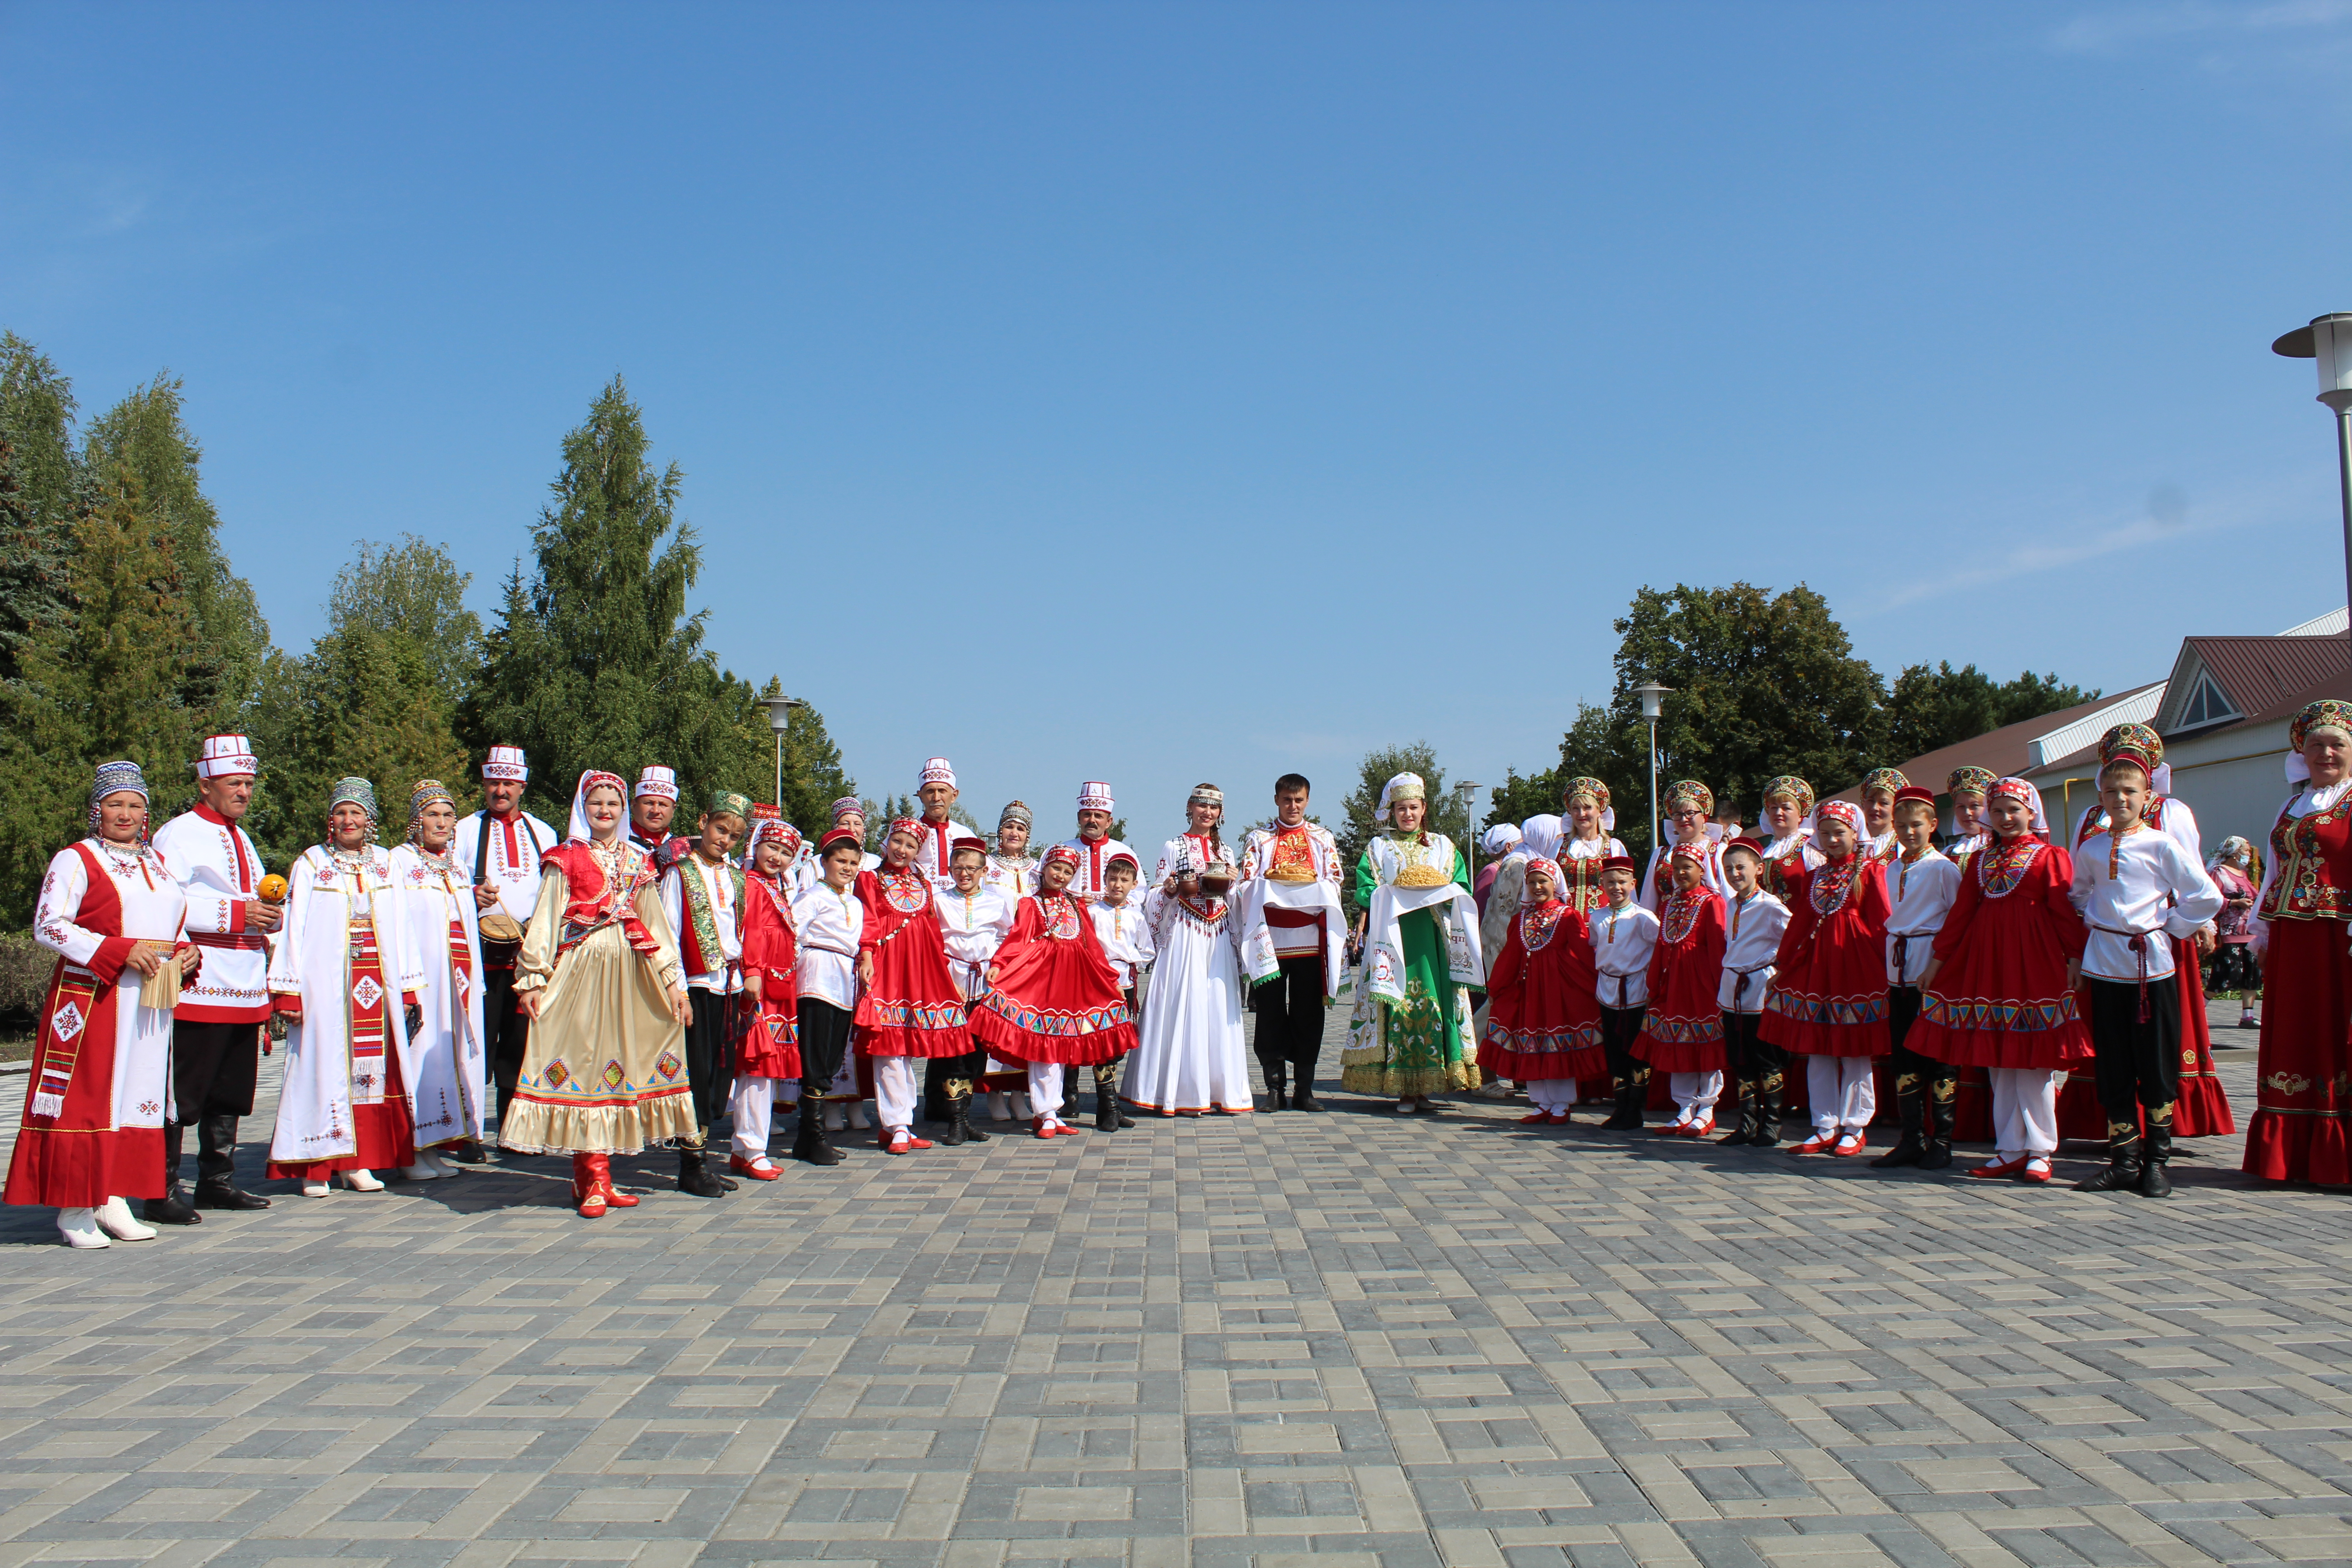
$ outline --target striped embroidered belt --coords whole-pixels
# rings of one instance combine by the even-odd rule
[[[231,933],[192,931],[186,934],[189,941],[200,947],[238,951],[266,951],[266,939],[262,933],[247,931]]]

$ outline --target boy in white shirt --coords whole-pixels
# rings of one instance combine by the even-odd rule
[[[1931,846],[1937,818],[1933,791],[1906,784],[1895,791],[1890,824],[1896,848],[1885,869],[1886,889],[1892,907],[1885,935],[1889,989],[1888,1029],[1900,1135],[1894,1148],[1870,1163],[1878,1168],[1910,1166],[1934,1170],[1948,1167],[1955,1113],[1956,1072],[1952,1065],[1908,1049],[1905,1042],[1921,1007],[1920,982],[1935,942],[1959,890],[1958,865]]]
[[[797,936],[797,1022],[803,1070],[798,1128],[792,1157],[817,1165],[837,1165],[841,1156],[824,1136],[823,1104],[847,1060],[858,990],[856,969],[866,910],[852,889],[865,854],[859,834],[838,826],[825,835],[818,846],[822,879],[792,900]]]
[[[2181,1027],[2172,941],[2192,941],[2222,907],[2224,898],[2198,860],[2173,837],[2143,825],[2155,763],[2125,726],[2103,739],[2100,791],[2110,826],[2085,837],[2074,855],[2070,900],[2082,916],[2088,935],[2080,965],[2089,1003],[2085,1016],[2096,1055],[2096,1083],[2107,1122],[2108,1168],[2076,1186],[2084,1192],[2136,1189],[2151,1197],[2168,1196],[2172,1119],[2179,1076]]]
[[[1105,866],[1103,898],[1088,907],[1097,937],[1118,978],[1130,1019],[1136,1017],[1138,987],[1143,970],[1155,957],[1155,941],[1139,902],[1130,897],[1139,876],[1139,863],[1130,851],[1115,851]],[[1115,1085],[1117,1061],[1094,1064],[1097,1131],[1111,1131],[1135,1125],[1120,1107]]]
[[[935,899],[935,909],[941,924],[950,973],[967,1005],[984,988],[988,965],[1013,924],[1017,900],[986,881],[987,847],[977,836],[957,837],[950,846],[949,888]],[[964,1055],[929,1058],[925,1065],[926,1120],[948,1125],[936,1142],[947,1146],[988,1140],[990,1134],[970,1126],[969,1110],[974,1085],[985,1067],[984,1051],[974,1036],[972,1049]]]
[[[699,838],[661,873],[660,892],[664,912],[677,941],[691,1012],[684,1049],[698,1131],[693,1142],[678,1139],[680,1192],[715,1198],[739,1184],[706,1165],[704,1152],[716,1115],[731,1100],[734,1055],[727,1025],[734,994],[740,990],[740,912],[745,886],[742,869],[728,863],[729,853],[748,825],[751,803],[739,792],[717,791],[699,820]]]
[[[1604,1131],[1640,1131],[1649,1077],[1648,1065],[1632,1053],[1645,1016],[1648,1000],[1647,977],[1660,927],[1657,916],[1633,900],[1636,870],[1630,857],[1612,856],[1604,859],[1600,881],[1607,907],[1591,912],[1589,930],[1597,971],[1596,994],[1601,1008],[1602,1044],[1608,1058],[1615,1100],[1615,1113],[1601,1124]]]
[[[1786,904],[1760,886],[1766,865],[1766,846],[1753,837],[1740,837],[1726,844],[1721,861],[1732,891],[1726,904],[1726,948],[1718,990],[1727,1067],[1735,1085],[1740,1121],[1718,1143],[1768,1148],[1779,1145],[1786,1064],[1784,1049],[1759,1038],[1758,1033],[1780,943],[1790,918]]]

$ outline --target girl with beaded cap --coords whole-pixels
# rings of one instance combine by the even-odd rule
[[[1879,859],[1890,859],[1898,850],[1893,820],[1895,804],[1899,793],[1909,786],[1908,777],[1896,768],[1883,767],[1871,770],[1864,776],[1858,791],[1865,820],[1864,852]]]
[[[439,1152],[477,1145],[484,1131],[485,1047],[478,911],[470,879],[451,854],[458,816],[453,794],[438,780],[425,779],[412,786],[405,841],[389,851],[406,948],[419,957],[422,1016],[411,1038],[416,1158],[402,1173],[409,1180],[428,1180],[460,1174],[462,1168]]]
[[[1780,775],[1764,784],[1759,835],[1766,842],[1766,889],[1795,907],[1792,900],[1801,877],[1822,866],[1825,858],[1813,844],[1815,795],[1809,782],[1794,775]]]
[[[1654,916],[1675,889],[1670,857],[1675,847],[1686,845],[1702,849],[1705,884],[1722,896],[1730,889],[1721,867],[1721,851],[1712,819],[1715,797],[1706,785],[1692,779],[1668,784],[1661,805],[1666,819],[1660,845],[1654,849],[1637,887],[1637,901]]]
[[[268,969],[274,1010],[289,1021],[285,1074],[273,1136],[268,1174],[299,1181],[304,1196],[324,1197],[335,1174],[352,1191],[382,1191],[373,1170],[416,1165],[414,1087],[419,1079],[414,1037],[422,1021],[424,960],[408,939],[405,903],[388,851],[374,842],[380,812],[373,784],[361,777],[338,780],[330,796],[325,841],[304,851],[289,868],[286,922]]]
[[[2289,725],[2285,773],[2291,792],[2270,829],[2269,868],[2256,904],[2255,943],[2266,977],[2257,1071],[2257,1107],[2248,1126],[2243,1169],[2259,1179],[2352,1184],[2352,1047],[2347,1047],[2347,1028],[2352,1028],[2352,958],[2346,937],[2352,929],[2352,701],[2325,698],[2307,705]]]
[[[100,764],[90,794],[87,836],[51,858],[34,916],[34,938],[58,956],[39,1011],[35,1054],[5,1188],[7,1204],[56,1205],[61,1237],[72,1247],[93,1248],[157,1235],[132,1215],[126,1199],[164,1195],[163,1137],[175,981],[197,971],[199,952],[185,938],[186,897],[147,839],[148,789],[136,763],[121,760]]]
[[[646,1144],[698,1136],[684,1052],[690,1006],[677,946],[663,911],[655,865],[625,835],[627,788],[618,774],[592,769],[583,773],[575,790],[566,842],[544,857],[542,879],[519,958],[516,989],[531,1024],[519,1084],[499,1133],[501,1147],[523,1153],[570,1153],[573,1160],[573,1195],[581,1216],[593,1218],[639,1204],[613,1184],[611,1156],[638,1153]]]
[[[1426,830],[1427,790],[1420,775],[1402,772],[1385,783],[1374,816],[1385,831],[1367,844],[1356,868],[1354,901],[1360,910],[1356,934],[1364,950],[1347,1047],[1342,1055],[1342,1086],[1351,1091],[1393,1098],[1398,1112],[1427,1111],[1432,1094],[1470,1089],[1477,1082],[1468,988],[1485,983],[1477,917],[1465,861],[1448,837]]]
[[[1607,1074],[1589,924],[1583,913],[1557,896],[1562,868],[1550,858],[1527,858],[1523,900],[1511,915],[1487,974],[1489,1006],[1478,1049],[1480,1066],[1496,1078],[1524,1082],[1533,1109],[1523,1124],[1567,1125],[1579,1095],[1579,1079]]]
[[[1662,1134],[1702,1139],[1714,1131],[1716,1104],[1724,1091],[1725,1033],[1717,999],[1726,943],[1726,901],[1704,882],[1706,855],[1699,846],[1684,844],[1671,853],[1676,886],[1662,908],[1647,979],[1648,1005],[1633,1051],[1655,1073],[1667,1073],[1676,1115]]]
[[[1921,981],[1921,1011],[1906,1042],[1913,1050],[1953,1065],[1990,1069],[1995,1157],[1968,1173],[1971,1177],[2047,1183],[2057,1142],[2056,1079],[2069,1063],[2091,1058],[2092,1046],[2080,1016],[2075,987],[2086,932],[2071,900],[2072,863],[2068,851],[2049,843],[2040,793],[2028,780],[1998,778],[1987,790],[1987,814],[1994,841],[1971,852]]]
[[[1815,818],[1817,842],[1782,858],[1791,919],[1775,959],[1775,973],[1759,1036],[1806,1061],[1808,1101],[1815,1131],[1793,1152],[1849,1156],[1861,1152],[1876,1107],[1874,1060],[1890,1050],[1885,935],[1891,909],[1882,864],[1862,852],[1865,823],[1859,807],[1843,800],[1822,803]]]

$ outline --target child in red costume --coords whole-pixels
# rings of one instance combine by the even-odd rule
[[[2046,1184],[2057,1143],[2056,1079],[2068,1063],[2095,1057],[2079,1013],[2074,985],[2087,934],[2070,900],[2073,868],[2068,852],[2048,843],[2038,789],[2022,779],[2004,778],[1989,786],[1986,811],[1995,837],[1970,857],[1921,981],[1921,1014],[1910,1037],[1911,1049],[1957,1066],[1987,1068],[1991,1080],[1996,1158],[1968,1173]]]
[[[1823,864],[1792,871],[1787,899],[1792,916],[1776,960],[1776,973],[1759,1034],[1766,1040],[1808,1058],[1808,1096],[1815,1133],[1793,1152],[1856,1155],[1865,1147],[1865,1131],[1875,1110],[1874,1059],[1890,1050],[1885,934],[1892,907],[1885,886],[1885,865],[1863,853],[1866,825],[1858,805],[1830,800],[1817,809],[1812,844],[1824,858]]]
[[[860,942],[859,977],[865,989],[856,1014],[857,1048],[872,1064],[882,1143],[887,1153],[903,1154],[932,1146],[911,1132],[918,1098],[914,1059],[964,1055],[970,1048],[963,1003],[950,971],[930,877],[912,863],[924,837],[920,823],[903,817],[891,822],[881,867],[858,873],[855,893],[866,910]]]
[[[773,1107],[780,1086],[798,1081],[803,1070],[797,1027],[797,933],[784,873],[801,848],[801,836],[779,818],[763,817],[754,823],[746,851],[746,884],[741,906],[741,1016],[730,1117],[733,1128],[730,1169],[756,1180],[774,1180],[781,1173],[767,1154]]]
[[[1538,856],[1525,861],[1521,904],[1487,973],[1488,1017],[1478,1052],[1479,1065],[1492,1077],[1523,1082],[1534,1110],[1520,1121],[1528,1125],[1569,1124],[1580,1079],[1607,1075],[1589,924],[1582,911],[1558,897],[1563,879],[1556,862]]]
[[[1041,1139],[1077,1132],[1059,1118],[1064,1067],[1112,1061],[1136,1046],[1135,1025],[1130,1021],[1117,972],[1106,955],[1087,911],[1067,889],[1080,862],[1076,850],[1056,844],[1041,859],[1039,892],[1021,899],[1011,933],[1001,943],[989,973],[989,984],[971,1011],[971,1027],[996,1058],[1027,1064],[1033,1131]]]
[[[1708,858],[1706,845],[1677,844],[1670,856],[1675,889],[1659,909],[1660,928],[1648,974],[1649,1006],[1633,1051],[1655,1071],[1670,1073],[1670,1090],[1678,1109],[1675,1120],[1659,1131],[1665,1136],[1706,1137],[1715,1129],[1715,1106],[1723,1090],[1724,1034],[1717,996],[1726,944],[1724,900],[1707,884]]]

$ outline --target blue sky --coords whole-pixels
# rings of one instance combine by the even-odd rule
[[[1173,832],[1189,784],[1213,778],[1246,806],[1294,765],[1339,794],[1369,746],[1427,738],[1456,778],[1547,765],[1578,700],[1606,695],[1615,615],[1642,584],[1809,581],[1882,671],[1932,658],[2120,687],[2161,675],[2181,634],[2274,630],[2345,602],[2331,443],[2308,365],[2271,356],[2273,335],[2352,300],[2346,165],[2352,4],[2142,5],[1113,5],[124,7],[0,5],[0,321],[53,353],[93,411],[163,367],[183,377],[229,547],[286,647],[306,646],[350,542],[414,531],[453,547],[487,612],[553,476],[559,442],[607,375],[625,373],[703,540],[712,643],[726,665],[815,700],[868,793],[909,788],[926,754],[950,755],[982,813],[1017,793],[1058,825],[1082,777],[1111,779],[1139,838]]]

